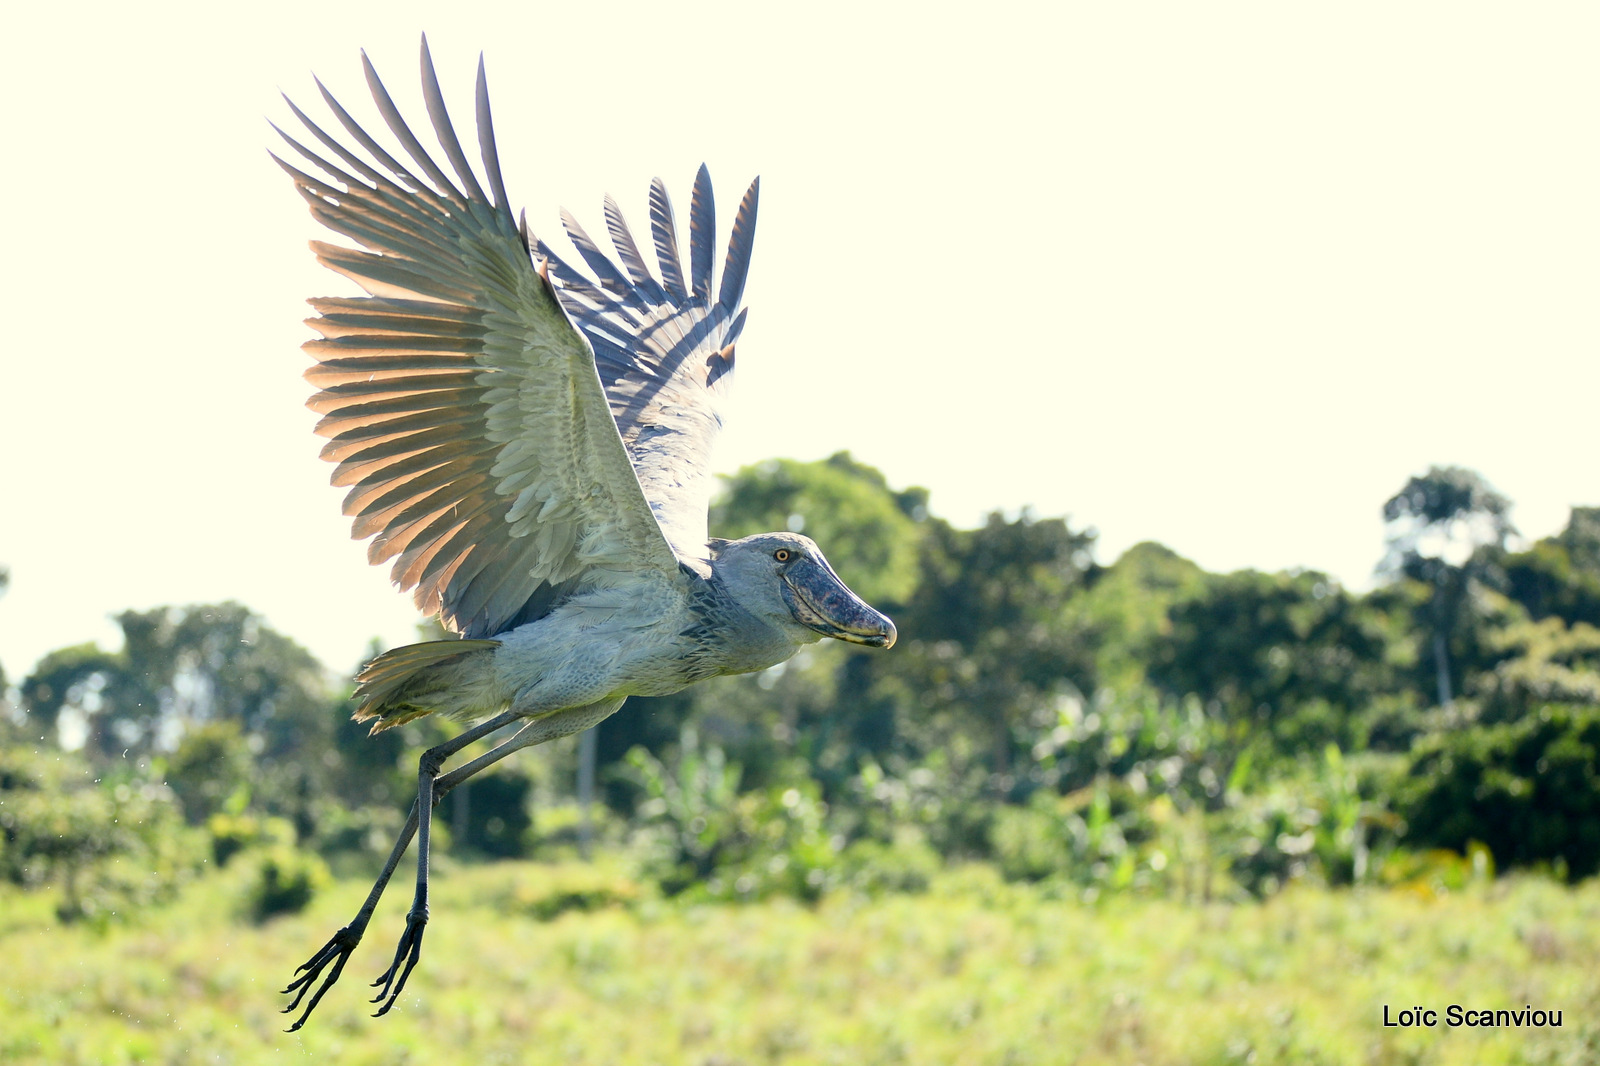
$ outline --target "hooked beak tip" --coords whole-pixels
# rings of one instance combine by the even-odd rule
[[[876,633],[862,630],[830,634],[847,641],[882,649],[891,648],[897,641],[897,629],[892,620],[885,616],[880,615]]]
[[[784,576],[782,583],[783,597],[795,619],[801,624],[825,636],[852,643],[881,648],[891,648],[897,640],[897,630],[891,619],[870,607],[847,588],[829,571],[824,571],[828,580],[806,582],[798,577]]]

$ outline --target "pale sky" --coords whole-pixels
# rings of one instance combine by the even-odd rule
[[[735,400],[718,467],[849,450],[899,484],[929,486],[935,512],[966,526],[994,508],[1060,515],[1099,529],[1101,562],[1143,539],[1159,540],[1210,569],[1315,567],[1363,588],[1382,550],[1381,502],[1432,463],[1473,466],[1516,502],[1516,523],[1532,538],[1558,530],[1572,504],[1600,503],[1592,420],[1600,390],[1600,10],[1589,4],[804,4],[507,4],[257,5],[28,5],[7,16],[5,333],[0,393],[0,560],[13,574],[0,608],[0,662],[16,680],[48,649],[92,639],[116,646],[109,615],[126,607],[239,599],[338,669],[351,668],[370,639],[409,641],[415,614],[349,535],[304,405],[304,298],[352,291],[313,262],[305,242],[325,238],[265,151],[276,139],[264,121],[292,122],[278,88],[321,117],[312,70],[377,133],[357,54],[365,46],[414,126],[425,126],[417,78],[418,34],[425,29],[459,130],[469,130],[473,66],[485,51],[506,183],[537,229],[554,234],[563,204],[600,234],[600,197],[610,190],[639,229],[648,179],[661,174],[684,208],[697,164],[710,164],[725,230],[743,186],[758,172],[764,184]]]

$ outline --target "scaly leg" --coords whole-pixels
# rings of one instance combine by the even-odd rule
[[[413,808],[374,886],[352,922],[338,931],[313,957],[296,970],[297,978],[284,990],[284,994],[295,993],[295,998],[282,1012],[293,1012],[331,962],[333,969],[313,994],[304,1012],[288,1031],[293,1032],[302,1027],[325,993],[338,979],[347,960],[362,938],[377,904],[420,824],[426,842],[428,821],[423,812],[431,815],[432,804],[468,775],[463,775],[442,788],[430,788],[426,807],[419,789],[419,801]],[[518,719],[518,715],[508,712],[490,719],[424,754],[420,763],[424,773],[431,764],[434,775],[445,758],[487,735]],[[475,760],[479,770],[516,749],[508,743],[486,754],[495,758]],[[430,776],[426,778],[430,787],[434,781]]]
[[[417,885],[412,908],[407,917],[407,923],[390,966],[372,985],[382,987],[372,1002],[384,1002],[374,1017],[384,1015],[392,1008],[419,958],[422,937],[428,918],[427,895],[427,873],[429,818],[425,812],[420,823]],[[506,743],[453,772],[451,786],[514,750],[566,736],[590,727],[617,710],[624,701],[617,699],[556,712],[531,722]],[[419,779],[418,809],[428,813],[436,799],[433,793],[439,762],[429,763],[428,756],[441,750],[443,745],[424,756]]]
[[[301,975],[284,992],[299,992],[283,1013],[294,1011],[330,962],[334,967],[312,996],[302,1015],[288,1031],[293,1032],[302,1027],[322,997],[337,980],[349,955],[359,943],[377,903],[420,823],[418,807],[414,806],[377,882],[355,919],[340,931],[296,973]],[[559,712],[530,722],[512,738],[486,753],[438,778],[433,785],[433,802],[437,802],[456,786],[517,750],[562,737],[592,726],[618,709],[623,701],[619,699]],[[400,982],[417,959],[413,954]]]

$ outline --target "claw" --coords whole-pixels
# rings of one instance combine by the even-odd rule
[[[297,977],[283,990],[284,994],[295,993],[294,999],[281,1013],[292,1013],[306,996],[330,962],[334,963],[333,969],[316,989],[302,1015],[286,1032],[295,1032],[303,1026],[324,995],[338,979],[347,960],[362,938],[365,926],[353,924],[342,928],[304,964],[296,969]]]
[[[372,1017],[381,1017],[391,1010],[419,959],[422,941],[429,915],[425,904],[421,909],[414,909],[408,914],[406,927],[399,941],[394,958],[389,968],[372,983],[373,988],[382,985],[378,995],[370,1001],[376,1003],[386,1001]],[[402,959],[405,965],[401,970]]]

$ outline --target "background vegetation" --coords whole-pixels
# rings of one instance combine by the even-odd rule
[[[843,452],[824,462],[769,461],[731,478],[712,518],[720,536],[787,527],[815,536],[846,581],[897,619],[902,643],[887,655],[825,641],[774,669],[628,705],[594,737],[598,803],[579,808],[577,742],[530,751],[449,796],[439,811],[448,860],[473,864],[442,874],[428,960],[401,1005],[414,1015],[371,1037],[341,985],[302,1038],[387,1062],[440,1019],[486,1062],[538,1038],[582,1061],[1320,1061],[1585,1061],[1599,989],[1582,966],[1600,897],[1575,883],[1600,869],[1600,508],[1577,507],[1557,537],[1519,544],[1507,501],[1470,471],[1441,467],[1412,479],[1383,505],[1389,549],[1380,586],[1361,595],[1316,572],[1211,574],[1153,542],[1097,565],[1093,531],[1023,513],[959,530],[930,513],[925,491],[898,490]],[[268,990],[347,917],[405,815],[419,753],[456,726],[424,719],[371,739],[348,720],[348,684],[241,605],[225,603],[123,613],[124,648],[64,647],[13,678],[0,729],[0,952],[52,962],[0,983],[0,1016],[29,1019],[0,1050],[5,1061],[187,1061],[207,1049],[271,1047]],[[1468,995],[1567,1008],[1565,1030],[1534,1037],[1384,1033],[1373,1020],[1380,1005]]]

